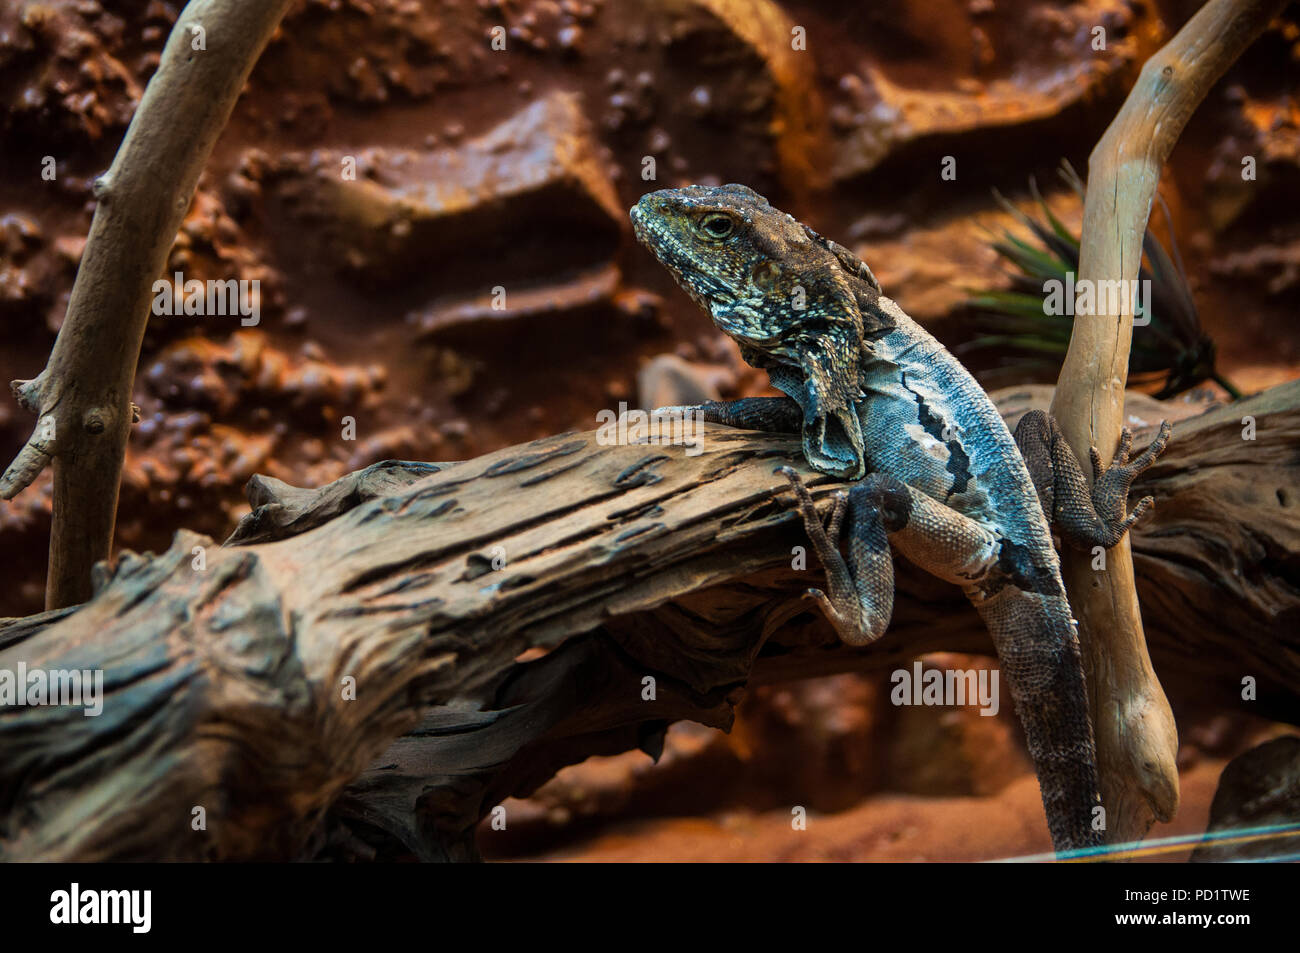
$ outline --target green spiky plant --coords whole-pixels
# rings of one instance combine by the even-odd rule
[[[1043,212],[1043,222],[1024,214],[994,189],[998,203],[1031,231],[1039,245],[1005,232],[1000,236],[990,232],[992,249],[1014,268],[1011,290],[972,291],[967,303],[979,312],[979,334],[959,347],[960,352],[996,348],[1009,352],[1010,363],[1027,371],[1052,372],[1058,371],[1071,338],[1073,315],[1047,313],[1044,283],[1050,279],[1065,285],[1068,273],[1078,274],[1079,240],[1053,213],[1031,177],[1029,189]],[[1156,398],[1170,398],[1206,380],[1214,380],[1234,399],[1241,397],[1239,390],[1215,369],[1216,344],[1203,332],[1175,243],[1173,259],[1148,228],[1144,238],[1144,259],[1138,280],[1150,280],[1149,324],[1134,329],[1129,365],[1130,378],[1137,384],[1160,383]],[[1061,176],[1082,198],[1085,186],[1068,162],[1062,161]]]

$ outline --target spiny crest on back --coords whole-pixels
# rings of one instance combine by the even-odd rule
[[[846,247],[822,236],[807,225],[802,225],[808,237],[832,253],[843,267],[851,274],[859,278],[865,282],[877,292],[882,293],[881,286],[871,270],[865,263]]]

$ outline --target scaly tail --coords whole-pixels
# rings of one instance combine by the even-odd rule
[[[1063,595],[1030,593],[1009,585],[985,600],[972,599],[992,636],[1000,661],[1000,670],[1010,690],[1035,768],[1054,848],[1058,852],[1103,845],[1104,813],[1096,810],[1100,803],[1096,755],[1078,639],[1068,602]]]

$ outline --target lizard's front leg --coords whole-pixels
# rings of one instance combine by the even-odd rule
[[[1094,481],[1091,491],[1076,459],[1055,418],[1040,409],[1025,413],[1016,427],[1015,440],[1028,468],[1045,514],[1066,543],[1085,550],[1098,545],[1109,548],[1117,544],[1131,526],[1154,505],[1153,497],[1144,497],[1126,517],[1125,512],[1129,490],[1135,478],[1152,464],[1164,450],[1172,433],[1170,423],[1162,422],[1159,433],[1146,450],[1129,462],[1128,456],[1132,441],[1131,431],[1124,428],[1110,467],[1103,468],[1101,456],[1095,447],[1089,449]]]
[[[727,401],[710,401],[694,406],[677,406],[657,408],[652,413],[663,414],[693,412],[701,414],[704,420],[738,428],[777,433],[799,433],[802,429],[804,414],[798,403],[789,397],[756,397]]]
[[[986,527],[887,475],[874,472],[852,487],[848,493],[837,493],[828,523],[824,526],[810,493],[792,468],[781,468],[791,484],[813,549],[827,572],[829,594],[815,588],[807,591],[821,606],[842,640],[851,645],[866,645],[882,636],[890,620],[894,598],[893,548],[935,576],[966,587],[984,577],[999,557],[1000,539]],[[850,531],[847,561],[839,551],[838,538],[846,513]]]

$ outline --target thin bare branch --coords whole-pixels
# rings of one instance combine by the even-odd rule
[[[110,169],[94,183],[97,206],[64,321],[46,367],[35,380],[14,382],[16,400],[39,417],[34,434],[0,480],[0,497],[10,498],[29,485],[50,462],[54,468],[54,507],[45,605],[51,609],[85,601],[91,594],[91,567],[110,553],[125,446],[133,417],[131,391],[152,297],[152,284],[161,271],[208,157],[253,66],[291,0],[192,0],[181,12]]]
[[[1139,275],[1143,238],[1160,173],[1186,122],[1210,88],[1284,5],[1280,0],[1211,0],[1144,66],[1135,87],[1091,155],[1080,252],[1079,285],[1100,288],[1103,281],[1123,280],[1122,288],[1131,288]],[[1128,538],[1105,554],[1105,572],[1094,571],[1092,554],[1063,553],[1063,574],[1080,629],[1097,741],[1103,801],[1107,809],[1108,837],[1112,842],[1141,839],[1156,819],[1169,820],[1178,807],[1177,733],[1171,710],[1149,660],[1135,588]],[[1117,309],[1098,292],[1096,314],[1077,316],[1052,409],[1087,475],[1090,446],[1098,447],[1106,460],[1117,443],[1124,418],[1124,394],[1134,319],[1132,295],[1119,293]]]

